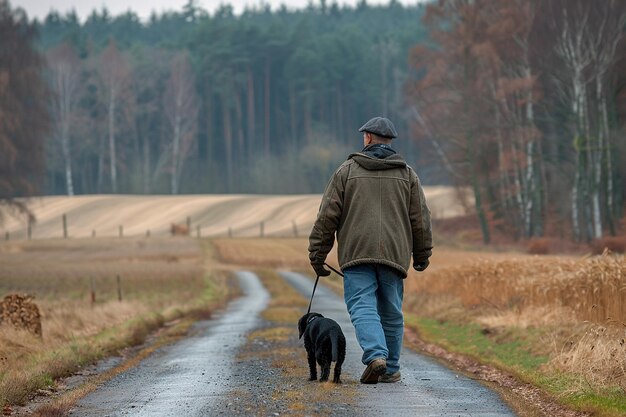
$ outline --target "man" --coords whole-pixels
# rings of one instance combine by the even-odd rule
[[[324,268],[324,263],[337,235],[339,264],[344,274],[344,298],[360,345],[363,350],[362,363],[367,366],[360,379],[362,383],[397,382],[401,379],[399,361],[403,337],[403,321],[402,306],[404,282],[413,255],[413,268],[420,272],[428,268],[432,247],[430,214],[418,176],[390,146],[397,133],[391,121],[382,117],[374,117],[358,130],[363,133],[364,149],[359,153],[351,154],[333,175],[325,191],[317,218],[310,235],[309,249],[311,265],[318,276],[328,276],[331,272]]]

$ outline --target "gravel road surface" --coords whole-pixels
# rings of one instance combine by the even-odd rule
[[[274,394],[279,390],[297,387],[284,387],[279,373],[257,353],[273,348],[269,345],[251,343],[246,335],[269,324],[258,316],[267,306],[270,297],[255,274],[248,272],[238,272],[238,277],[244,296],[230,303],[227,309],[218,317],[197,323],[191,336],[175,344],[161,348],[135,368],[112,379],[93,393],[81,400],[71,412],[72,416],[175,416],[290,415],[289,405],[275,400]],[[444,367],[434,360],[405,349],[402,355],[402,381],[395,384],[357,385],[357,398],[339,409],[331,404],[317,408],[319,415],[358,416],[511,416],[515,415],[496,393],[477,382]],[[311,309],[333,319],[341,325],[348,343],[347,355],[342,374],[343,381],[357,381],[364,368],[360,361],[361,353],[343,301],[329,289],[319,284]],[[304,296],[309,297],[314,283],[306,277],[295,272],[280,272],[281,276]],[[292,342],[292,350],[302,349],[296,335]],[[318,383],[302,380],[310,390]]]
[[[247,341],[246,335],[258,326],[260,321],[259,314],[266,306],[270,296],[254,273],[248,272],[238,272],[238,277],[244,296],[230,303],[222,315],[212,320],[202,321],[196,324],[191,336],[175,344],[160,349],[135,368],[112,379],[90,395],[81,400],[71,414],[81,416],[211,416],[214,404],[233,388],[232,375],[236,370],[235,362],[238,348]]]

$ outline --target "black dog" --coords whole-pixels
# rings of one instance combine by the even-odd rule
[[[344,361],[345,357],[346,342],[345,337],[338,323],[317,313],[309,313],[300,318],[298,323],[299,335],[300,339],[304,334],[304,345],[307,352],[309,368],[310,368],[310,381],[317,380],[317,375],[316,360],[321,368],[321,373],[320,382],[328,381],[331,362],[335,362],[333,383],[340,383],[341,367]]]

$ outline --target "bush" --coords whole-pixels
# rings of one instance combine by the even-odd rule
[[[551,240],[547,238],[534,238],[529,240],[527,248],[527,252],[530,254],[539,255],[546,255],[550,253],[551,246]]]
[[[606,248],[613,253],[617,253],[624,254],[626,251],[626,236],[610,236],[595,240],[591,242],[592,252],[597,255],[602,254]]]

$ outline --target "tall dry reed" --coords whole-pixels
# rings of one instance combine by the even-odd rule
[[[466,308],[489,306],[502,310],[513,309],[521,310],[528,306],[545,307],[553,306],[570,310],[578,320],[587,320],[602,324],[611,323],[626,323],[626,258],[622,255],[605,254],[601,256],[576,259],[559,257],[524,257],[519,259],[499,260],[484,260],[472,262],[466,265],[439,269],[412,279],[408,287],[409,293],[418,294],[422,297],[443,298],[451,297],[457,300]]]

